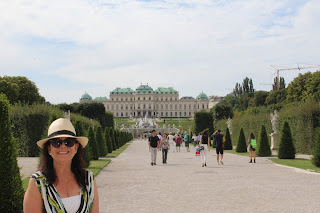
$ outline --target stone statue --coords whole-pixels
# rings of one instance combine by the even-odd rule
[[[163,127],[164,130],[166,128],[166,124],[164,122]]]
[[[232,134],[232,119],[229,117],[227,123],[226,121],[230,134]]]
[[[272,128],[274,132],[270,134],[271,138],[271,148],[272,150],[276,150],[277,148],[277,143],[276,145],[278,138],[278,131],[277,127],[278,121],[278,111],[276,110],[275,109],[274,113],[270,113],[271,122],[272,126]]]

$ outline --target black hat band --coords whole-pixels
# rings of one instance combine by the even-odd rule
[[[67,130],[62,130],[54,132],[47,137],[49,138],[54,137],[60,135],[65,135],[76,136],[75,133],[72,132]]]

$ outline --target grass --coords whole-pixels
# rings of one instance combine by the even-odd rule
[[[285,159],[271,158],[267,158],[270,160],[275,163],[288,166],[302,169],[314,172],[316,172],[320,173],[320,168],[318,167],[317,167],[311,163],[311,160],[299,158],[293,159]]]
[[[99,158],[101,159],[91,161],[90,163],[90,167],[89,165],[88,170],[92,171],[96,177],[100,172],[100,171],[110,163],[111,159],[103,158]]]
[[[121,154],[130,144],[131,143],[126,143],[126,144],[119,148],[120,149],[115,150],[111,153],[107,154],[107,156],[105,157],[114,158]]]

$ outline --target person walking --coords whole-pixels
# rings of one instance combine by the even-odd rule
[[[160,131],[157,136],[158,136],[160,142],[162,140],[162,136]],[[160,145],[158,148],[158,151],[161,151]]]
[[[198,142],[200,142],[201,137],[202,133],[199,132],[197,138],[198,136]]]
[[[201,136],[199,144],[200,148],[200,152],[202,164],[202,167],[207,166],[207,158],[208,160],[207,154],[208,150],[210,153],[210,139],[206,130],[205,129],[202,133],[202,136]]]
[[[157,151],[157,150],[159,147],[159,139],[157,135],[155,130],[152,130],[152,135],[153,136],[149,137],[149,141],[148,142],[151,154],[151,164],[152,166],[156,165]]]
[[[257,144],[256,139],[253,133],[250,133],[249,138],[248,136],[248,140],[250,155],[250,159],[249,163],[252,163],[252,153],[254,156],[254,163],[256,163],[256,148]]]
[[[184,133],[184,139],[185,145],[187,152],[190,152],[189,143],[189,136],[186,130]]]
[[[170,132],[167,138],[169,142],[170,146],[170,150],[172,150],[172,152],[175,152],[176,148],[176,143],[175,145],[174,137],[172,132]]]
[[[192,138],[193,142],[194,149],[196,146],[198,141],[198,137],[197,137],[196,133],[194,133]]]
[[[41,149],[40,166],[40,170],[32,175],[29,181],[28,187],[24,196],[23,209],[25,213],[56,212],[64,213],[69,212],[88,212],[95,213],[99,212],[99,201],[97,185],[92,171],[86,170],[87,166],[83,158],[84,149],[88,142],[88,138],[76,136],[75,130],[72,124],[68,119],[61,118],[52,122],[48,130],[48,137],[37,142],[37,144]]]
[[[163,137],[160,143],[160,146],[162,150],[162,154],[163,164],[167,164],[167,157],[168,151],[170,148],[170,146],[166,133],[163,133]]]
[[[176,152],[180,152],[180,148],[182,141],[182,139],[179,133],[179,131],[175,136],[176,150]]]
[[[222,160],[223,160],[223,152],[225,139],[223,134],[221,134],[221,130],[220,129],[216,131],[213,135],[214,140],[216,149],[217,159],[217,164],[220,165],[221,162],[222,166],[224,164]],[[219,154],[220,155],[220,164],[219,162]]]

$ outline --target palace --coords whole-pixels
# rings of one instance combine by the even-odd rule
[[[193,117],[195,112],[204,110],[205,111],[209,111],[209,100],[206,94],[202,92],[195,98],[191,97],[185,97],[179,98],[179,92],[171,87],[167,88],[160,87],[154,91],[149,85],[140,85],[135,91],[130,88],[117,88],[110,92],[109,99],[106,97],[98,97],[94,99],[87,93],[83,94],[80,100],[80,103],[95,102],[103,103],[106,109],[114,114],[114,117],[143,117],[147,115],[149,117]]]

